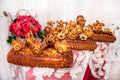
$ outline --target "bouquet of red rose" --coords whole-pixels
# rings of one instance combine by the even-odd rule
[[[41,30],[41,26],[38,21],[37,21],[31,16],[23,15],[22,17],[21,15],[17,17],[12,23],[9,28],[10,32],[11,32],[17,36],[21,37],[25,37],[26,35],[30,30],[31,28],[33,33],[33,34],[37,33]]]
[[[11,43],[12,39],[16,39],[16,37],[20,37],[24,38],[29,31],[33,31],[31,32],[35,35],[39,35],[38,36],[43,39],[44,38],[42,32],[41,31],[41,27],[42,27],[36,19],[35,21],[35,18],[30,15],[17,15],[17,18],[13,19],[15,20],[11,19],[12,22],[9,27],[9,31],[13,34],[12,35],[8,37],[7,42],[10,43]],[[10,17],[8,16],[12,17],[10,16],[12,15],[6,12],[3,12],[6,17]]]

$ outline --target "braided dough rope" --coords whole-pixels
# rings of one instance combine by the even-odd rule
[[[30,55],[22,54],[18,54],[18,52],[17,52],[13,49],[8,53],[7,57],[7,61],[10,63],[12,63],[18,65],[24,66],[39,67],[44,67],[59,68],[65,68],[70,67],[73,61],[73,56],[72,52],[67,52],[61,55],[61,53],[57,52],[56,54],[56,50],[51,48],[47,48],[47,49],[43,51],[41,55]],[[51,55],[51,51],[53,52]]]
[[[72,48],[70,49],[83,50],[93,50],[97,48],[97,46],[95,42],[91,40],[83,40],[85,41],[81,40],[73,40],[67,39],[68,45]]]

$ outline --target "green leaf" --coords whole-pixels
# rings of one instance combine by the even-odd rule
[[[45,34],[41,31],[39,31],[38,34],[39,38],[43,39],[41,40],[43,41],[45,37]]]
[[[14,35],[10,35],[12,36],[8,36],[7,41],[7,43],[11,44],[12,40],[12,39],[16,39],[16,36]]]

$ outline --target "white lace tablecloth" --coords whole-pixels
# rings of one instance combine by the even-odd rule
[[[108,61],[107,63],[106,57],[105,59],[107,52],[108,54],[109,48],[110,43],[101,42],[97,42],[97,47],[98,45],[97,49],[96,49],[93,51],[76,50],[73,50],[74,57],[74,61],[72,67],[70,68],[55,69],[53,68],[44,68],[32,67],[34,68],[28,67],[15,65],[11,64],[12,72],[12,76],[14,80],[83,80],[84,75],[87,67],[89,65],[93,76],[96,78],[107,78],[107,77],[109,73],[110,65]]]

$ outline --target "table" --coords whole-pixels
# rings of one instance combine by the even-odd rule
[[[109,50],[109,43],[105,42],[97,42],[97,46],[99,47],[93,51],[77,50],[72,50],[72,51],[74,55],[74,59],[73,64],[71,68],[64,68],[60,69],[48,68],[29,67],[15,65],[11,64],[13,79],[16,80],[88,80],[87,78],[93,77],[94,79],[94,80],[98,78],[104,78],[108,72],[109,67],[105,58],[105,57]],[[93,80],[92,78],[91,80]]]

